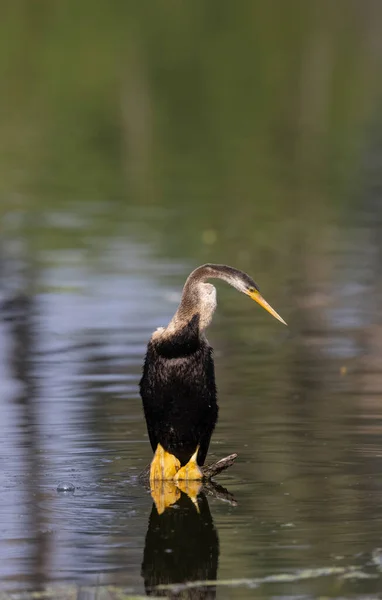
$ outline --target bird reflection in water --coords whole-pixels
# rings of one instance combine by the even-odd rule
[[[196,500],[180,489],[172,482],[162,482],[168,486],[173,486],[174,503],[162,511],[154,502],[149,519],[142,566],[142,574],[147,595],[189,599],[211,599],[216,597],[216,588],[212,586],[200,586],[179,590],[161,589],[156,586],[178,584],[195,581],[215,581],[217,576],[219,552],[219,543],[217,531],[214,525],[205,493],[201,490]]]
[[[194,505],[197,511],[199,511],[198,496],[202,488],[202,481],[180,481],[176,482],[167,480],[163,481],[156,480],[151,482],[151,495],[158,513],[160,515],[169,507],[175,504],[181,497],[182,492],[187,495]]]

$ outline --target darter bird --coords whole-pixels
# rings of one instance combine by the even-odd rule
[[[205,461],[212,433],[218,419],[218,410],[212,350],[205,336],[205,330],[211,322],[216,306],[216,288],[206,280],[215,278],[223,280],[258,303],[274,317],[286,325],[284,321],[264,299],[253,279],[243,272],[225,265],[205,264],[192,271],[185,283],[179,307],[167,327],[156,329],[149,341],[140,384],[140,389],[149,438],[154,454],[150,469],[150,481],[167,480],[202,480],[201,468]]]

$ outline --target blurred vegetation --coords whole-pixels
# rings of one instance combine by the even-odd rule
[[[353,184],[366,129],[378,115],[381,89],[380,73],[382,48],[379,24],[382,10],[379,2],[304,0],[241,1],[194,1],[154,0],[149,4],[126,1],[19,0],[3,3],[0,30],[0,132],[2,143],[0,158],[0,214],[7,227],[28,241],[29,252],[38,260],[40,251],[75,246],[88,248],[96,238],[119,235],[132,207],[169,209],[163,224],[161,246],[165,252],[195,260],[239,258],[242,265],[250,269],[253,250],[268,252],[277,238],[285,251],[293,244],[297,229],[305,229],[325,212],[339,209],[347,189]],[[76,216],[72,224],[48,215],[65,212]]]

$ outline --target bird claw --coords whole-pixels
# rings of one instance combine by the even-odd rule
[[[172,481],[180,468],[180,462],[173,454],[168,453],[159,443],[150,466],[150,482],[157,481]]]
[[[199,445],[195,452],[190,459],[189,462],[178,470],[174,477],[174,482],[183,481],[199,481],[203,479],[203,474],[197,463],[197,456],[199,449]]]

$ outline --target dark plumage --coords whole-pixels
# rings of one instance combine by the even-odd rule
[[[149,341],[140,388],[151,446],[154,452],[159,442],[167,452],[176,456],[182,465],[186,465],[199,444],[200,446],[197,459],[198,465],[203,465],[207,454],[211,436],[217,420],[218,411],[212,349],[199,334],[199,324],[200,316],[196,313],[184,327],[167,338]]]
[[[203,466],[207,453],[211,436],[217,420],[218,412],[212,350],[207,341],[204,333],[211,321],[216,305],[216,288],[205,280],[212,278],[222,279],[240,291],[254,299],[276,318],[285,323],[260,295],[257,285],[247,274],[228,266],[208,264],[198,268],[190,274],[185,284],[180,304],[174,316],[167,327],[158,329],[152,336],[148,345],[140,388],[149,437],[153,451],[161,450],[151,464],[150,479],[183,478],[201,478],[201,473],[197,466]],[[160,446],[168,453],[180,461],[180,467],[186,466],[189,460],[193,470],[186,471],[172,462],[173,458],[163,455]],[[198,446],[197,465],[193,456]]]

